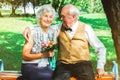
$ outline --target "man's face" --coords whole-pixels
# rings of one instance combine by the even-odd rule
[[[60,17],[63,22],[63,26],[67,28],[70,28],[73,24],[75,20],[75,19],[74,15],[70,15],[69,13],[69,9],[67,8],[63,8],[61,12],[61,17]]]

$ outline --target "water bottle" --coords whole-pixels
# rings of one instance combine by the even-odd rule
[[[0,71],[4,71],[4,65],[2,59],[0,59]]]
[[[112,71],[115,75],[115,80],[118,80],[119,76],[118,69],[118,65],[115,60],[114,62],[113,60],[113,66]]]

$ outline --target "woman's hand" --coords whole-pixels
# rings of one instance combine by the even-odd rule
[[[54,55],[54,51],[49,51],[48,54],[49,52],[49,57],[53,57]]]
[[[47,52],[43,52],[42,55],[43,53],[43,57],[53,57],[54,55],[54,51],[51,51]]]
[[[29,39],[31,32],[29,27],[25,28],[25,30],[23,31],[23,35],[27,42],[28,40],[29,42]]]

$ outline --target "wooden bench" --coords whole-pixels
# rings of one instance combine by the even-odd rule
[[[21,74],[15,73],[0,73],[0,80],[16,80],[18,76],[21,76]],[[115,77],[114,76],[109,74],[110,75],[106,75],[100,78],[97,78],[96,76],[95,80],[115,80]],[[76,80],[73,76],[70,80]],[[120,80],[120,76],[119,79]]]
[[[106,74],[100,78],[95,77],[95,80],[115,80],[115,75],[113,74]],[[71,79],[72,80],[76,80],[73,76]],[[119,79],[117,80],[120,80],[120,76]]]
[[[16,80],[18,76],[21,76],[21,74],[11,73],[1,73],[0,71],[0,80]]]
[[[100,78],[95,78],[95,80],[115,80],[115,78],[113,77],[104,77]],[[76,79],[72,77],[71,80],[76,80]],[[118,79],[119,80],[120,80],[120,78]]]

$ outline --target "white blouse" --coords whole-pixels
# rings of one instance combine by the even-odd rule
[[[41,27],[35,26],[31,27],[29,27],[31,31],[31,32],[33,35],[34,44],[32,49],[31,54],[34,54],[32,53],[36,54],[42,51],[42,43],[45,43],[51,40],[52,40],[56,43],[57,42],[56,37],[56,33],[57,33],[54,29],[50,28],[49,27],[48,32],[44,32]],[[47,58],[41,58],[39,59],[34,60],[30,61],[27,61],[23,60],[23,63],[38,63],[38,67],[44,67],[48,65],[49,63],[49,59]]]

